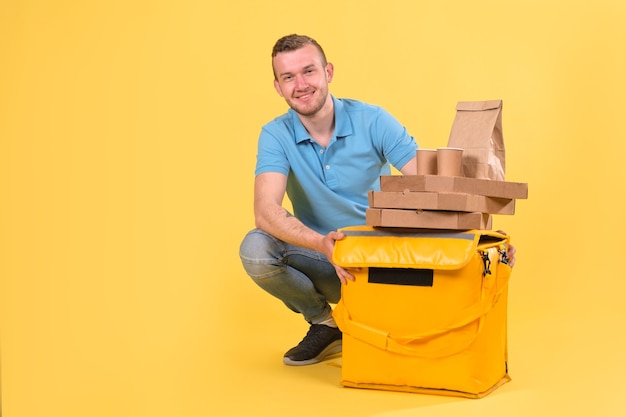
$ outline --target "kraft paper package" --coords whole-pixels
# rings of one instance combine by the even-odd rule
[[[448,142],[448,147],[455,147],[464,149],[463,156],[463,175],[466,177],[504,181],[505,177],[505,150],[502,127],[502,100],[492,100],[488,101],[470,101],[458,102],[455,115]]]

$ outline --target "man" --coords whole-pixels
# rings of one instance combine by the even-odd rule
[[[328,62],[321,46],[313,38],[293,34],[279,39],[274,46],[272,56],[275,89],[291,108],[288,112],[263,126],[259,139],[254,192],[254,208],[256,228],[247,234],[240,247],[240,257],[247,273],[263,289],[280,300],[290,309],[301,314],[310,325],[309,331],[299,344],[285,353],[283,360],[286,365],[306,365],[319,362],[328,356],[341,352],[341,333],[334,322],[330,304],[339,302],[342,286],[355,279],[350,271],[331,263],[334,242],[344,237],[337,228],[365,224],[365,211],[368,206],[367,194],[370,189],[378,189],[380,175],[390,175],[390,163],[405,175],[416,173],[416,142],[401,124],[382,108],[353,100],[338,99],[331,95],[328,88],[334,74],[334,66]],[[293,205],[293,216],[281,206],[286,192]]]

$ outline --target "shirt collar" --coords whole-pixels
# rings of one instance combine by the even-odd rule
[[[335,122],[335,136],[339,139],[351,135],[353,132],[349,117],[342,101],[331,95],[334,104]],[[293,124],[296,143],[300,143],[312,139],[306,129],[298,117],[297,113],[293,109],[289,109]]]

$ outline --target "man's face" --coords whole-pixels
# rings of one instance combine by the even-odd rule
[[[324,66],[320,52],[314,45],[307,45],[296,50],[277,54],[273,59],[273,66],[276,78],[274,82],[275,89],[294,111],[304,116],[314,116],[324,105],[328,97],[328,84],[332,81],[333,66],[329,63]]]

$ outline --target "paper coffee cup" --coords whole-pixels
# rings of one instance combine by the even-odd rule
[[[443,176],[462,176],[462,164],[463,148],[458,148],[445,147],[441,148],[438,148],[436,152],[437,158],[437,174]]]
[[[417,149],[416,154],[417,171],[417,175],[437,175],[437,151],[433,149]]]

